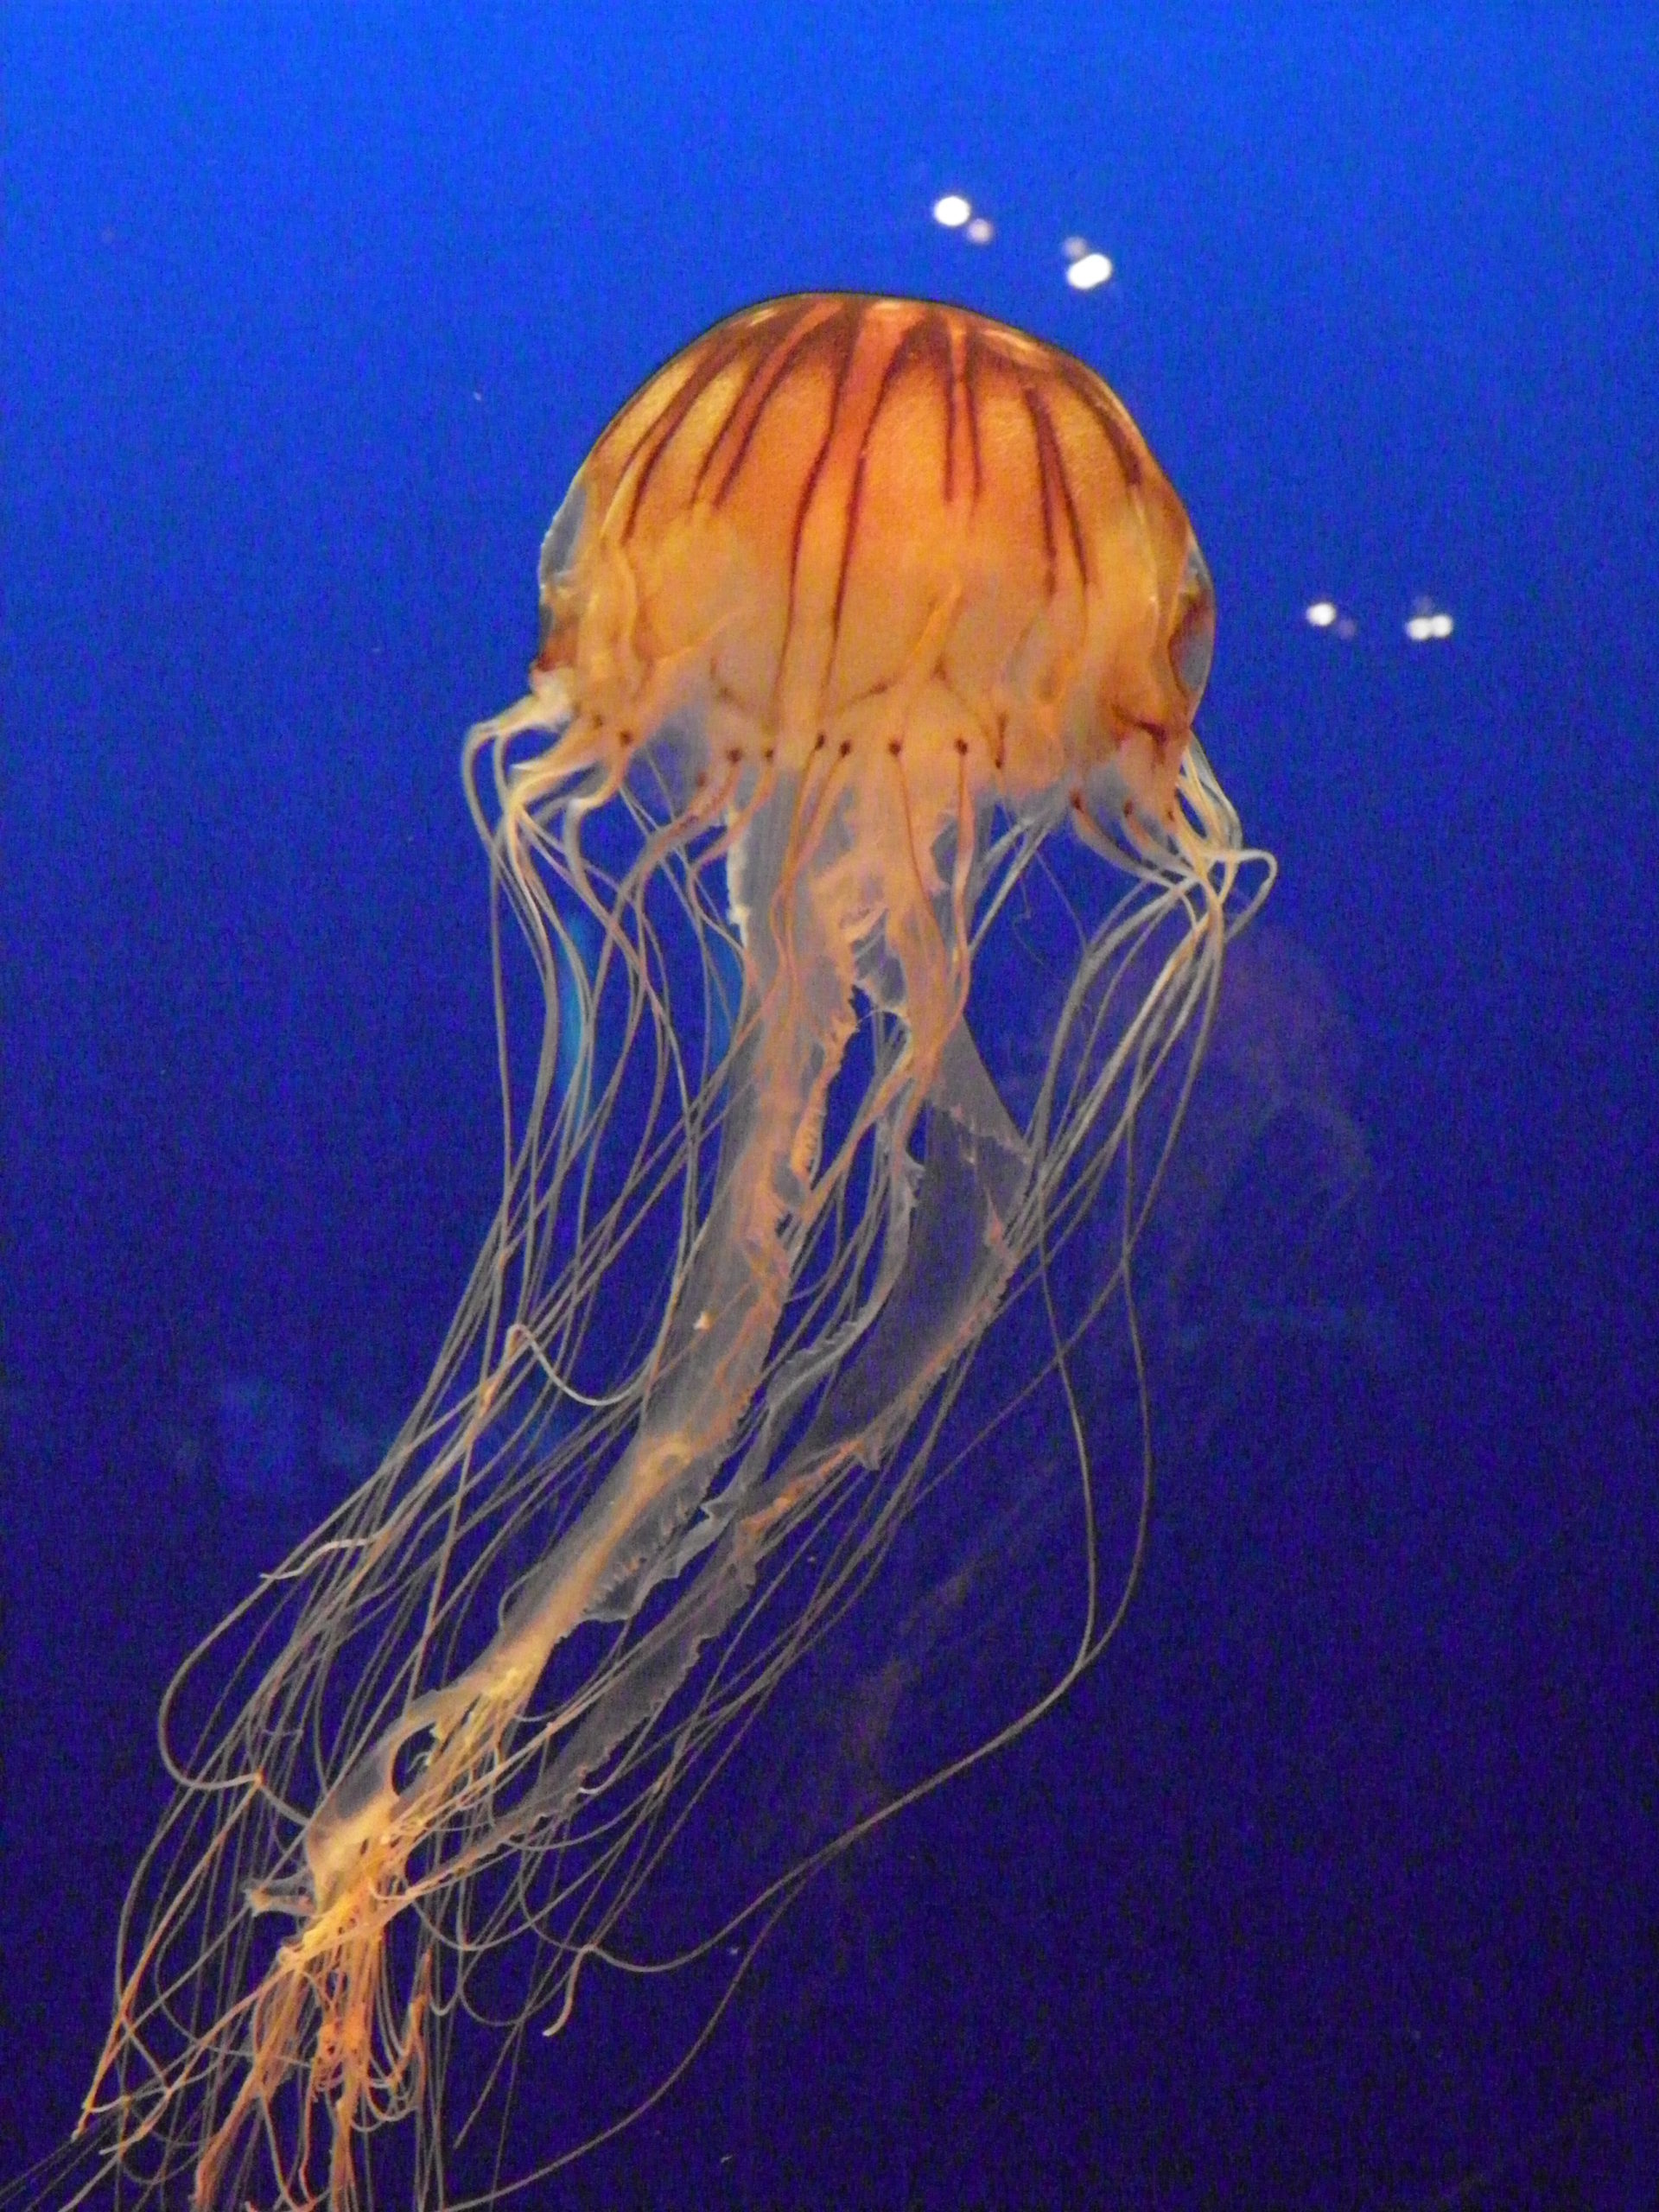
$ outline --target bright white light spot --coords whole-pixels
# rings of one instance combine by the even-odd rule
[[[1068,236],[1063,242],[1061,249],[1064,257],[1069,262],[1074,262],[1083,257],[1089,251],[1086,240],[1079,235]]]
[[[995,234],[993,222],[982,216],[975,216],[966,225],[964,235],[969,241],[979,246],[990,242]]]
[[[1404,624],[1405,634],[1414,643],[1444,640],[1453,634],[1453,620],[1450,613],[1434,607],[1430,600],[1421,598],[1414,602],[1414,613]]]
[[[1089,251],[1071,262],[1066,270],[1066,281],[1074,289],[1090,291],[1107,283],[1113,274],[1113,264],[1108,256],[1097,251]]]
[[[1349,643],[1357,635],[1359,626],[1356,619],[1341,609],[1336,602],[1328,599],[1319,599],[1310,603],[1304,610],[1305,619],[1309,626],[1323,632],[1329,632],[1340,640]]]
[[[969,222],[972,213],[971,203],[961,194],[952,193],[943,195],[933,203],[932,213],[935,220],[944,227],[953,229],[960,228]]]

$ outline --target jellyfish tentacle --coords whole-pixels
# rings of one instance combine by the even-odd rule
[[[823,1378],[823,1363],[810,1354],[767,1388],[768,1420],[732,1480],[671,1566],[677,1574],[700,1557],[700,1572],[671,1611],[632,1648],[524,1802],[490,1840],[491,1850],[563,1821],[586,1782],[662,1715],[709,1643],[728,1627],[754,1587],[763,1562],[850,1459],[874,1467],[982,1327],[1020,1256],[1006,1233],[1030,1171],[1029,1149],[1008,1117],[964,1024],[958,1024],[943,1050],[930,1106],[926,1157],[908,1236],[851,1363],[835,1367],[830,1388],[809,1428],[780,1466],[773,1462],[773,1432]]]
[[[440,1817],[482,1742],[497,1740],[559,1644],[582,1620],[627,1618],[638,1603],[639,1577],[658,1573],[715,1478],[729,1440],[757,1391],[792,1275],[793,1253],[813,1210],[811,1191],[826,1096],[852,1027],[855,941],[868,894],[855,872],[794,849],[798,792],[785,784],[753,818],[742,845],[742,915],[748,963],[716,1184],[687,1273],[669,1310],[635,1439],[550,1555],[525,1581],[492,1643],[455,1681],[412,1704],[334,1786],[305,1840],[320,1904],[334,1895],[361,1838]],[[888,1363],[907,1336],[911,1386],[888,1389],[890,1420],[904,1421],[958,1345],[968,1316],[996,1294],[1012,1262],[999,1241],[1001,1220],[975,1173],[976,1143],[987,1139],[1007,1211],[1023,1168],[1013,1129],[987,1131],[1004,1114],[953,1004],[948,955],[911,848],[908,896],[888,895],[886,929],[901,976],[907,1040],[893,1146],[947,1061],[952,1080],[942,1089],[926,1236],[900,1258],[899,1315],[867,1373]],[[428,1726],[449,1733],[442,1751],[399,1796],[391,1777],[397,1749]],[[934,1249],[943,1237],[971,1247],[949,1296],[923,1285],[953,1275]],[[855,1427],[851,1392],[817,1433],[826,1452]],[[935,1305],[926,1328],[914,1332],[930,1297]]]
[[[1009,1232],[1030,1175],[1030,1149],[1007,1116],[964,1022],[957,1023],[940,1052],[928,1106],[925,1156],[901,1266],[879,1313],[851,1360],[839,1370],[792,1459],[802,1469],[851,1453],[871,1468],[880,1465],[932,1389],[978,1335],[1002,1294],[1020,1255]]]
[[[307,1831],[306,1851],[320,1904],[353,1882],[355,1854],[397,1828],[413,1839],[442,1813],[480,1751],[499,1739],[537,1681],[553,1650],[582,1620],[605,1618],[619,1595],[688,1520],[717,1472],[726,1446],[757,1388],[792,1275],[792,1249],[810,1211],[810,1185],[825,1097],[852,1027],[853,966],[845,914],[836,909],[836,877],[799,866],[788,835],[797,793],[784,783],[752,823],[744,871],[755,895],[746,916],[749,963],[716,1185],[685,1277],[666,1315],[655,1374],[633,1440],[547,1560],[524,1581],[491,1644],[452,1682],[410,1705],[335,1784]],[[400,1796],[391,1776],[397,1748],[428,1725],[448,1735],[442,1749]],[[774,925],[782,914],[789,957]]]

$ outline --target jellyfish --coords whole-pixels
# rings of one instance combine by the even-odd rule
[[[382,1463],[185,1662],[161,1716],[174,1799],[131,1889],[119,1937],[115,2017],[80,2125],[126,2200],[354,2207],[391,2158],[412,2202],[444,2200],[455,2135],[444,2083],[455,2037],[481,2021],[499,2044],[486,2085],[517,2082],[576,2018],[583,1976],[622,1956],[616,1932],[778,1686],[869,1588],[923,1499],[950,1504],[952,1471],[988,1449],[989,1416],[952,1446],[951,1414],[978,1347],[1015,1308],[1040,1320],[1042,1372],[1059,1377],[1094,1313],[1131,1294],[1131,1267],[1213,1014],[1225,944],[1271,882],[1192,735],[1213,649],[1212,584],[1183,507],[1122,405],[1093,372],[1055,348],[962,308],[817,294],[771,302],[724,321],[650,378],[578,468],[540,553],[540,639],[525,696],[468,734],[464,784],[489,859],[505,1169],[500,1206],[428,1386]],[[993,989],[995,944],[1064,843],[1099,892],[1061,896],[1071,935],[1047,964],[1053,1016],[1036,1045],[1031,1004]],[[723,1956],[754,1942],[830,1853],[912,1789],[803,1853],[721,1923]],[[962,1760],[1026,1725],[1093,1658],[1116,1619],[1090,1568],[1084,1618],[1059,1677]],[[571,2117],[558,2164],[633,2115]],[[1004,1439],[1036,1376],[1013,1372],[1001,1392]],[[486,2158],[475,2198],[528,2181]],[[1102,1264],[1067,1274],[1060,1255],[1086,1246]]]

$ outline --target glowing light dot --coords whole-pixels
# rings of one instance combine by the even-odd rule
[[[1338,620],[1338,608],[1330,600],[1319,600],[1309,604],[1305,611],[1306,620],[1310,626],[1319,629],[1325,629],[1333,626]]]
[[[981,245],[989,243],[995,234],[993,222],[982,216],[975,216],[966,224],[964,235],[970,243]]]
[[[1080,291],[1090,291],[1107,283],[1113,274],[1113,264],[1108,256],[1096,251],[1090,251],[1071,262],[1066,269],[1066,281],[1072,288]]]
[[[931,211],[935,220],[944,227],[957,229],[969,224],[972,216],[971,203],[961,194],[952,193],[942,195],[933,204]]]
[[[1449,613],[1433,607],[1433,603],[1424,599],[1415,602],[1414,611],[1404,624],[1405,634],[1412,643],[1445,640],[1453,634],[1453,620]]]
[[[1074,262],[1084,257],[1089,251],[1086,240],[1078,235],[1068,236],[1063,242],[1061,249],[1064,257],[1069,262]]]

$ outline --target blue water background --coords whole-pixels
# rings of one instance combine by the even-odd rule
[[[161,1799],[152,1715],[170,1668],[397,1420],[420,1383],[493,1209],[499,1164],[482,867],[455,773],[461,730],[523,688],[539,534],[594,435],[651,368],[725,311],[778,291],[836,286],[957,297],[1077,351],[1121,391],[1187,502],[1217,582],[1221,636],[1201,728],[1249,829],[1283,860],[1271,919],[1314,959],[1345,1013],[1372,1185],[1354,1306],[1286,1312],[1199,1462],[1165,1467],[1147,1575],[1122,1639],[1061,1715],[854,1857],[768,1949],[709,2050],[647,2123],[571,2184],[594,2204],[1649,2205],[1659,2200],[1659,957],[1654,518],[1659,512],[1659,35],[1654,10],[764,10],[42,9],[6,11],[3,294],[4,1826],[0,2158],[10,2171],[71,2123],[105,2024],[120,1892]],[[1102,291],[1067,289],[1060,241],[1080,233],[1117,263]],[[995,219],[982,249],[930,218],[953,188]],[[1402,628],[1419,594],[1453,613],[1452,639],[1414,646]],[[1302,619],[1326,593],[1358,621],[1350,640]]]

